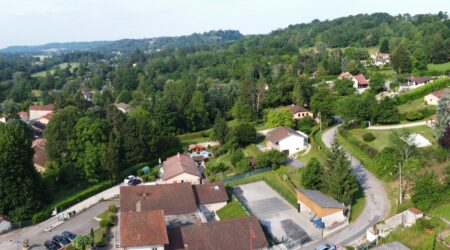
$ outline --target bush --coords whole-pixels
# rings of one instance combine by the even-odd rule
[[[305,133],[305,134],[309,134],[313,131],[312,130],[316,124],[315,120],[312,117],[308,116],[307,116],[302,119],[298,120],[297,125],[297,129]]]
[[[107,216],[107,221],[109,226],[111,226],[115,224],[116,223],[116,219],[117,217],[115,213],[116,212],[109,212]]]
[[[406,120],[411,121],[415,121],[420,120],[424,118],[423,113],[419,111],[411,111],[406,113]]]
[[[398,103],[399,105],[407,103],[423,97],[428,94],[441,89],[450,85],[450,79],[446,78],[444,79],[434,80],[434,81],[423,86],[409,91],[404,94],[401,94],[398,98]]]
[[[112,204],[108,206],[108,211],[112,213],[115,213],[117,210],[117,208],[115,204]]]
[[[103,228],[103,227],[107,227],[109,224],[108,219],[101,219],[99,222],[99,226]]]
[[[230,157],[230,161],[233,166],[234,166],[245,157],[242,149],[239,149],[231,153]]]
[[[208,169],[207,167],[206,170],[208,173],[215,174],[227,171],[228,169],[228,167],[223,163],[217,163],[217,164],[209,166],[208,165]]]
[[[362,137],[365,142],[370,142],[375,140],[376,138],[372,133],[368,132],[367,132],[365,133],[364,133]]]
[[[237,163],[236,168],[237,169],[239,173],[243,173],[248,172],[251,168],[250,169],[250,164],[249,159],[245,158],[242,159]]]
[[[285,162],[286,158],[286,156],[282,153],[277,150],[273,149],[272,150],[265,152],[257,158],[257,167],[260,168],[266,167],[270,167],[274,170],[278,169]]]

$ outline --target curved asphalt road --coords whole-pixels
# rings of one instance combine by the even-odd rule
[[[353,172],[357,175],[359,181],[364,190],[366,201],[364,209],[356,221],[353,222],[343,229],[328,236],[324,239],[304,247],[307,249],[312,249],[320,244],[330,242],[342,247],[348,245],[354,244],[358,242],[363,238],[365,238],[366,230],[376,223],[386,218],[389,207],[389,203],[386,192],[382,183],[377,178],[361,165],[361,163],[354,157],[349,154],[349,158],[351,159],[352,167]],[[337,127],[333,127],[327,131],[322,135],[322,139],[328,148],[330,146],[334,136],[337,131]]]

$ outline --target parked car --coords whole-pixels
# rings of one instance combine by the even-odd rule
[[[127,184],[132,180],[134,179],[138,179],[133,175],[132,175],[128,176],[128,177],[124,179],[124,183]]]
[[[335,245],[330,243],[326,243],[328,244],[322,244],[315,248],[315,250],[335,250],[337,249]]]
[[[44,245],[47,250],[57,250],[59,248],[57,244],[54,242],[49,240],[45,242]]]
[[[137,178],[133,178],[135,179],[131,179],[128,183],[128,185],[133,186],[135,186],[141,183],[141,180]]]
[[[69,231],[65,231],[60,235],[65,238],[71,242],[74,240],[76,240],[74,239],[78,236],[76,234]]]
[[[59,235],[54,235],[52,239],[54,243],[56,243],[58,246],[63,247],[71,243],[69,242],[71,241],[69,241],[63,237]]]

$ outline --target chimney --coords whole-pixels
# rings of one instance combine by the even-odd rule
[[[136,212],[141,212],[141,202],[139,201],[137,201],[136,206]]]

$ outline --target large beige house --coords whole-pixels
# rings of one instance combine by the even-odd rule
[[[193,184],[201,184],[201,177],[202,175],[199,168],[194,161],[190,156],[178,153],[178,154],[168,158],[163,162],[163,165],[160,171],[160,175],[162,179],[163,183],[169,184],[172,183],[180,183],[187,182]]]
[[[292,104],[284,107],[289,110],[290,110],[293,115],[293,119],[296,120],[304,118],[307,116],[313,118],[313,113],[309,110],[305,108],[298,106],[294,104]]]
[[[450,94],[450,89],[446,88],[445,88],[427,95],[424,98],[425,103],[429,105],[438,105],[439,101],[443,95],[444,96],[446,94]]]

